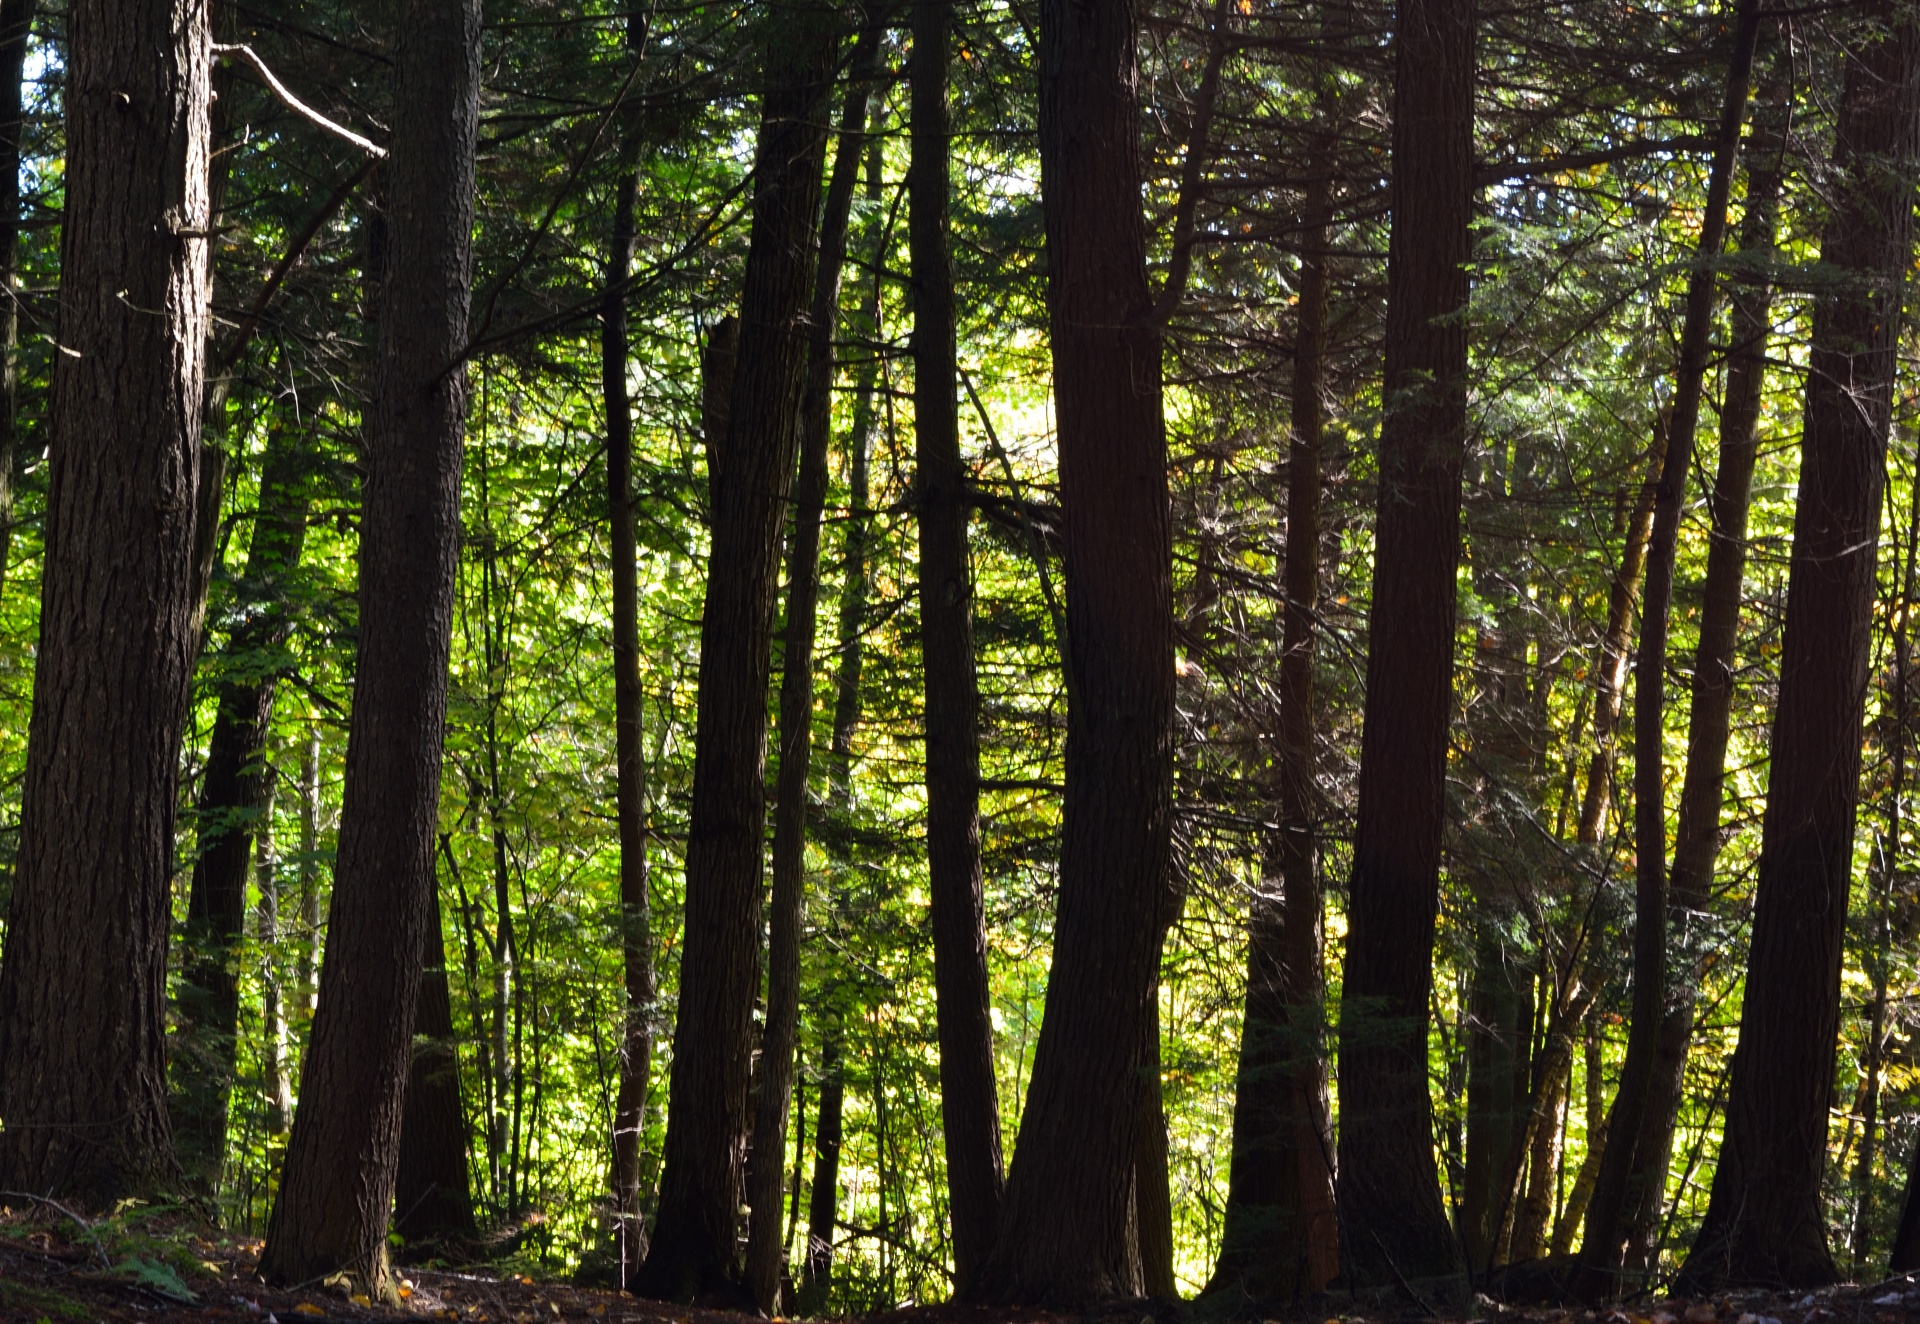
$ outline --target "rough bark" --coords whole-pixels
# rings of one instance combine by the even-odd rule
[[[1654,1083],[1658,1042],[1666,1005],[1667,955],[1667,824],[1664,743],[1666,664],[1676,552],[1712,337],[1716,287],[1726,234],[1728,204],[1748,97],[1752,62],[1762,22],[1758,0],[1739,0],[1699,239],[1688,283],[1667,450],[1656,495],[1635,672],[1634,781],[1636,876],[1631,1015],[1626,1053],[1607,1130],[1623,1142],[1612,1146],[1599,1167],[1582,1248],[1577,1291],[1593,1299],[1612,1295],[1632,1231],[1633,1212],[1647,1183],[1665,1179],[1636,1161],[1637,1143]]]
[[[979,704],[973,640],[973,588],[968,540],[971,501],[959,443],[956,304],[949,230],[951,136],[948,84],[954,0],[917,0],[912,9],[911,157],[908,172],[919,552],[918,599],[924,672],[927,841],[940,1056],[941,1101],[957,1292],[965,1293],[993,1243],[1000,1214],[1003,1177],[985,941],[979,819]]]
[[[1310,194],[1302,254],[1290,417],[1285,598],[1278,720],[1279,830],[1269,847],[1267,876],[1250,903],[1247,996],[1236,1085],[1231,1172],[1220,1259],[1208,1291],[1233,1291],[1253,1299],[1291,1300],[1322,1289],[1339,1270],[1339,1235],[1334,1202],[1332,1133],[1326,1077],[1322,942],[1323,897],[1316,862],[1316,785],[1313,740],[1313,649],[1320,574],[1321,455],[1330,233],[1327,188],[1321,184]]]
[[[1841,944],[1848,897],[1886,445],[1906,271],[1912,262],[1917,123],[1920,119],[1920,28],[1904,4],[1877,4],[1848,63],[1834,150],[1838,187],[1822,238],[1822,266],[1833,274],[1815,301],[1778,703],[1771,738],[1771,766],[1738,1047],[1731,1063],[1725,1137],[1705,1220],[1682,1270],[1678,1289],[1694,1292],[1722,1284],[1812,1287],[1836,1281],[1820,1192],[1839,1013]]]
[[[206,0],[80,0],[68,10],[66,200],[57,339],[50,410],[52,444],[38,655],[13,894],[0,981],[0,1185],[39,1192],[65,1192],[100,1203],[171,1180],[175,1170],[166,1105],[164,1013],[169,890],[179,749],[192,654],[191,559],[209,293],[207,248],[210,33]]]
[[[813,658],[820,582],[820,541],[826,496],[839,297],[851,206],[863,153],[868,98],[883,48],[881,27],[871,17],[856,46],[820,228],[819,255],[808,319],[807,359],[800,414],[800,458],[794,494],[777,729],[778,756],[772,853],[767,1004],[754,1090],[754,1124],[748,1184],[749,1223],[745,1282],[757,1308],[770,1315],[777,1313],[783,1255],[781,1207],[787,1112],[792,1101],[800,999],[800,954],[815,693]]]
[[[237,589],[248,607],[229,637],[216,690],[216,712],[196,811],[199,853],[191,879],[187,918],[181,934],[181,979],[176,998],[177,1027],[173,1039],[172,1123],[180,1159],[190,1178],[211,1183],[223,1160],[231,1089],[235,1077],[239,965],[246,918],[246,886],[249,862],[270,801],[272,771],[265,758],[276,690],[294,620],[287,598],[287,579],[297,568],[305,539],[312,484],[305,438],[277,418],[269,428],[246,570]]]
[[[1389,245],[1384,414],[1380,443],[1380,489],[1357,820],[1340,1025],[1339,1213],[1354,1239],[1344,1246],[1345,1279],[1357,1288],[1436,1279],[1448,1294],[1461,1288],[1462,1257],[1442,1204],[1432,1145],[1432,1108],[1427,1082],[1427,1021],[1441,845],[1466,413],[1468,225],[1473,197],[1472,138],[1474,19],[1472,0],[1408,0],[1398,11],[1393,135],[1393,211]]]
[[[435,897],[433,854],[443,746],[452,607],[461,535],[460,494],[466,380],[457,364],[465,346],[469,300],[480,53],[480,7],[476,0],[410,0],[403,9],[395,67],[394,126],[385,182],[388,246],[373,383],[363,436],[365,476],[360,536],[359,632],[342,812],[320,992],[295,1121],[260,1265],[267,1280],[288,1284],[346,1271],[378,1293],[390,1292],[386,1245],[425,934]]]
[[[421,980],[415,1015],[413,1051],[407,1081],[395,1178],[393,1230],[406,1241],[409,1258],[420,1259],[432,1249],[472,1238],[476,1232],[469,1179],[466,1118],[463,1108],[440,906],[436,886],[423,939]]]
[[[1041,1033],[995,1244],[972,1289],[979,1298],[1066,1305],[1141,1290],[1129,1229],[1140,1100],[1168,899],[1173,687],[1170,518],[1161,394],[1161,345],[1144,261],[1134,8],[1125,0],[1090,5],[1043,0],[1040,10],[1040,141],[1066,576],[1069,703],[1063,833],[1053,957]]]
[[[654,1298],[684,1300],[710,1291],[737,1297],[736,1217],[742,1200],[758,947],[765,798],[766,702],[777,569],[786,500],[792,485],[806,349],[805,318],[814,276],[813,251],[826,137],[823,103],[831,82],[838,32],[834,13],[807,5],[781,14],[768,33],[767,81],[757,153],[753,222],[742,299],[738,359],[713,494],[712,544],[702,625],[694,781],[686,866],[686,927],[656,1235],[631,1289]]]
[[[1668,924],[1678,936],[1647,1105],[1636,1141],[1635,1170],[1663,1175],[1669,1168],[1694,1022],[1706,935],[1697,932],[1709,906],[1718,851],[1740,611],[1744,598],[1747,523],[1771,328],[1771,264],[1775,255],[1784,105],[1773,105],[1756,116],[1755,140],[1750,149],[1745,209],[1740,236],[1741,269],[1732,292],[1732,339],[1721,411],[1716,471],[1709,499],[1710,539],[1692,681],[1686,762],[1669,881]],[[1664,1193],[1664,1181],[1629,1192],[1629,1267],[1642,1270],[1652,1265],[1653,1240]]]

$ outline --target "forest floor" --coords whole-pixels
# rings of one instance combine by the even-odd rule
[[[324,1282],[299,1291],[270,1288],[255,1277],[260,1241],[221,1235],[179,1213],[132,1213],[90,1222],[55,1206],[0,1203],[0,1324],[112,1324],[247,1321],[251,1324],[410,1324],[432,1319],[511,1324],[746,1324],[758,1317],[642,1301],[627,1294],[515,1274],[407,1267],[397,1270],[405,1299],[399,1308],[379,1306]],[[1644,1300],[1613,1310],[1506,1308],[1480,1297],[1473,1311],[1450,1316],[1496,1324],[1920,1324],[1920,1276],[1867,1286],[1844,1286],[1812,1294],[1737,1294],[1704,1301]],[[865,1324],[1161,1324],[1191,1313],[1161,1304],[1116,1303],[1092,1315],[1066,1316],[1034,1311],[942,1306],[907,1309],[868,1319]],[[1446,1324],[1413,1311],[1348,1314],[1335,1300],[1323,1299],[1311,1308],[1288,1313],[1289,1324],[1399,1324],[1416,1319]]]

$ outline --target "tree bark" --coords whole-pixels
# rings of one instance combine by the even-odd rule
[[[365,479],[360,544],[359,633],[340,832],[319,1002],[303,1074],[300,1101],[261,1260],[262,1277],[285,1285],[345,1271],[379,1295],[391,1294],[386,1247],[425,936],[435,896],[433,856],[444,734],[452,608],[461,538],[460,495],[467,380],[458,364],[465,347],[469,300],[480,60],[480,7],[476,0],[407,0],[395,65],[394,131],[386,173],[388,246],[374,379],[364,432]]]
[[[1622,1141],[1610,1148],[1599,1168],[1582,1248],[1577,1291],[1591,1299],[1612,1296],[1632,1232],[1633,1210],[1648,1182],[1665,1180],[1636,1159],[1637,1144],[1654,1082],[1657,1049],[1666,1002],[1667,954],[1667,829],[1664,746],[1666,661],[1675,561],[1687,479],[1691,467],[1712,332],[1718,270],[1725,243],[1728,204],[1748,97],[1752,64],[1762,22],[1758,0],[1739,0],[1700,236],[1688,285],[1667,450],[1656,495],[1635,672],[1634,782],[1636,879],[1631,1018],[1627,1048],[1607,1130]]]
[[[719,472],[713,476],[712,544],[702,631],[694,781],[686,866],[686,923],[656,1236],[631,1290],[658,1299],[686,1300],[709,1291],[739,1297],[735,1223],[742,1196],[757,962],[765,801],[766,702],[774,601],[784,508],[792,485],[806,349],[805,318],[814,275],[813,251],[826,138],[823,112],[839,38],[835,13],[811,5],[783,13],[768,33],[768,68],[758,149],[752,231],[743,292],[739,347]]]
[[[745,1282],[757,1308],[770,1316],[777,1312],[783,1262],[782,1199],[786,1128],[793,1091],[800,997],[800,953],[815,692],[813,659],[819,591],[819,550],[826,495],[840,289],[852,202],[863,152],[868,99],[883,51],[884,29],[872,10],[856,45],[821,224],[818,262],[808,320],[807,359],[800,414],[800,458],[794,501],[777,729],[778,754],[772,858],[767,1005],[754,1095],[754,1126],[748,1180],[749,1228]]]
[[[270,424],[246,569],[240,588],[249,608],[229,637],[197,809],[199,854],[191,880],[187,918],[181,934],[181,980],[176,999],[177,1026],[173,1039],[172,1121],[179,1158],[191,1178],[208,1185],[218,1176],[224,1155],[230,1094],[235,1075],[239,961],[245,927],[248,866],[272,791],[266,750],[282,656],[294,623],[286,592],[303,550],[312,485],[306,440],[277,418]]]
[[[164,1013],[169,892],[179,747],[192,658],[191,559],[209,293],[207,245],[210,33],[206,0],[80,0],[68,10],[66,199],[59,320],[50,409],[51,457],[39,647],[12,902],[0,975],[0,1183],[15,1189],[68,1194],[101,1204],[169,1182],[176,1172],[166,1107]]]
[[[1316,858],[1316,785],[1314,751],[1313,649],[1320,574],[1321,459],[1329,288],[1330,200],[1325,183],[1309,193],[1301,263],[1290,421],[1284,616],[1278,715],[1280,829],[1269,846],[1267,876],[1250,903],[1247,996],[1236,1085],[1231,1172],[1220,1259],[1207,1292],[1236,1291],[1247,1298],[1290,1301],[1322,1289],[1338,1272],[1340,1246],[1334,1200],[1333,1140],[1327,1088],[1322,961],[1323,898]]]
[[[630,1272],[646,1258],[647,1236],[642,1207],[640,1160],[653,1051],[656,986],[651,935],[644,739],[644,692],[640,670],[638,577],[631,404],[627,285],[638,246],[635,217],[638,198],[637,144],[630,136],[622,145],[626,160],[618,181],[602,312],[602,387],[607,443],[608,512],[610,539],[616,754],[616,813],[619,848],[620,924],[625,1002],[611,1148],[615,1281],[624,1287]],[[643,20],[637,10],[628,20],[629,58],[639,59]]]
[[[1823,237],[1821,263],[1836,276],[1815,302],[1778,704],[1771,739],[1772,760],[1738,1047],[1731,1062],[1725,1136],[1706,1215],[1676,1288],[1694,1293],[1724,1283],[1812,1288],[1839,1277],[1827,1247],[1820,1189],[1839,1014],[1841,944],[1848,897],[1886,446],[1906,272],[1912,260],[1916,130],[1920,125],[1920,28],[1902,5],[1887,2],[1871,9],[1871,29],[1849,61],[1834,150],[1838,187]]]
[[[1740,241],[1742,265],[1732,292],[1732,344],[1721,411],[1716,473],[1709,501],[1711,532],[1692,682],[1686,763],[1669,882],[1668,923],[1681,937],[1661,1025],[1647,1106],[1636,1141],[1635,1170],[1662,1175],[1669,1169],[1694,1021],[1706,936],[1694,932],[1710,907],[1714,870],[1720,846],[1720,820],[1733,698],[1740,609],[1744,599],[1747,524],[1771,329],[1771,264],[1774,259],[1785,107],[1777,105],[1756,116]],[[1629,1191],[1629,1267],[1642,1270],[1652,1265],[1653,1241],[1664,1195],[1664,1180]]]
[[[924,668],[927,843],[940,1057],[941,1100],[957,1293],[966,1293],[993,1243],[1000,1215],[1003,1176],[984,927],[979,821],[979,705],[973,639],[973,587],[968,542],[971,501],[959,442],[956,305],[949,228],[951,127],[947,93],[954,0],[917,0],[912,10],[911,156],[908,173],[919,553],[918,599]]]
[[[1434,1162],[1427,1071],[1427,1021],[1443,820],[1466,410],[1469,223],[1473,196],[1474,15],[1471,0],[1408,0],[1399,9],[1393,137],[1394,202],[1389,246],[1384,415],[1380,443],[1380,489],[1357,820],[1340,1025],[1339,1212],[1355,1240],[1344,1247],[1346,1279],[1356,1288],[1435,1279],[1449,1295],[1463,1288],[1461,1253],[1442,1204]]]
[[[1066,567],[1069,705],[1060,886],[1045,1013],[997,1239],[971,1290],[985,1300],[1065,1305],[1141,1291],[1129,1230],[1140,1102],[1168,901],[1173,688],[1170,515],[1161,391],[1161,342],[1146,272],[1136,91],[1135,14],[1130,0],[1041,0],[1039,130]]]
[[[291,1121],[293,1098],[287,1056],[289,1045],[282,960],[279,952],[281,890],[278,879],[279,859],[271,829],[275,796],[271,784],[258,831],[255,864],[258,899],[256,933],[261,955],[262,1025],[263,1051],[262,1073],[266,1104],[266,1130],[273,1135],[284,1135]]]
[[[476,1231],[469,1180],[467,1126],[462,1100],[439,898],[436,886],[423,939],[421,981],[415,1016],[413,1048],[406,1089],[395,1179],[393,1230],[405,1240],[411,1259],[473,1237]]]

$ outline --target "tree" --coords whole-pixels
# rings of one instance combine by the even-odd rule
[[[979,815],[979,697],[975,674],[972,577],[967,539],[971,505],[959,440],[955,288],[949,232],[951,126],[947,92],[954,0],[916,0],[913,6],[911,150],[908,178],[913,320],[915,457],[919,536],[918,597],[925,676],[927,844],[938,1020],[942,1106],[957,1290],[964,1292],[992,1247],[1000,1215],[1003,1179],[983,910]]]
[[[1042,0],[1040,34],[1040,146],[1065,555],[1068,725],[1059,890],[1045,1012],[997,1238],[972,1291],[987,1300],[1066,1304],[1140,1291],[1137,1251],[1129,1235],[1136,1137],[1166,912],[1170,842],[1173,679],[1170,516],[1161,396],[1161,341],[1146,273],[1136,93],[1135,13],[1130,0]]]
[[[462,1103],[440,903],[436,885],[423,941],[421,983],[417,1001],[413,1051],[407,1078],[394,1187],[394,1231],[405,1240],[411,1258],[419,1259],[424,1248],[446,1249],[476,1235],[468,1169],[466,1117]]]
[[[58,345],[49,413],[53,435],[38,661],[21,809],[19,849],[0,982],[0,1184],[40,1192],[69,1192],[99,1204],[171,1182],[176,1173],[166,1106],[164,1015],[169,890],[180,733],[196,631],[190,618],[193,530],[209,287],[207,250],[210,30],[204,0],[149,4],[83,0],[68,11],[66,221],[63,227]]]
[[[1886,447],[1902,300],[1913,249],[1912,191],[1920,165],[1920,26],[1902,3],[1875,5],[1849,57],[1833,155],[1839,184],[1824,230],[1820,258],[1830,274],[1815,303],[1779,693],[1739,1041],[1731,1064],[1725,1136],[1706,1217],[1676,1283],[1682,1291],[1703,1291],[1724,1283],[1817,1287],[1839,1277],[1827,1248],[1820,1189],[1839,1014],[1841,941],[1849,888]]]
[[[718,472],[712,473],[712,548],[702,620],[696,759],[687,864],[687,911],[656,1236],[632,1288],[637,1294],[680,1301],[708,1292],[734,1293],[738,1273],[735,1224],[741,1200],[748,1116],[752,1013],[757,982],[760,881],[765,808],[766,699],[780,536],[792,482],[806,351],[804,323],[814,275],[813,255],[826,137],[821,109],[831,81],[839,34],[835,14],[811,5],[783,12],[765,31],[766,66],[753,202],[753,230],[741,300],[739,345]]]
[[[386,1245],[425,941],[435,894],[434,850],[444,733],[453,600],[461,535],[459,500],[467,390],[462,362],[467,346],[480,62],[480,6],[472,0],[408,0],[394,65],[393,136],[385,171],[386,255],[371,399],[364,425],[358,647],[340,832],[318,1006],[289,1146],[261,1260],[263,1277],[285,1284],[345,1271],[379,1294],[391,1294]]]
[[[1442,831],[1466,406],[1469,222],[1473,197],[1474,11],[1470,0],[1410,0],[1399,8],[1394,57],[1393,178],[1378,506],[1366,676],[1366,696],[1340,1022],[1339,1214],[1351,1237],[1344,1246],[1344,1275],[1356,1287],[1437,1280],[1458,1291],[1462,1256],[1441,1204],[1432,1146],[1432,1105],[1427,1086],[1427,1024]]]

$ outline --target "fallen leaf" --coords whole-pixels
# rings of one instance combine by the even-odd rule
[[[323,1309],[307,1302],[301,1302],[292,1308],[291,1313],[312,1316],[321,1316],[326,1313]]]

